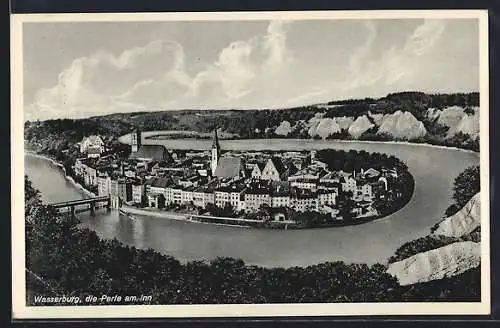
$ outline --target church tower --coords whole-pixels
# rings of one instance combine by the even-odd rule
[[[139,128],[138,128],[134,130],[131,135],[131,148],[132,152],[137,152],[141,146],[142,142],[141,136],[141,132]]]
[[[212,176],[215,176],[215,172],[217,168],[218,163],[220,156],[220,147],[218,139],[217,130],[217,128],[215,128],[214,135],[214,139],[211,151],[211,168]]]

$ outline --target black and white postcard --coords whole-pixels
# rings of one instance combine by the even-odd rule
[[[487,11],[365,11],[261,12],[11,15],[12,100],[12,200],[13,318],[70,318],[320,316],[341,315],[490,314],[488,82]]]

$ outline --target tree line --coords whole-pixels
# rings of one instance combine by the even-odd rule
[[[319,161],[326,163],[329,170],[332,171],[358,172],[362,169],[368,170],[367,169],[372,168],[377,170],[388,169],[394,169],[399,172],[406,171],[408,170],[407,165],[396,157],[395,156],[377,152],[371,153],[364,150],[351,150],[347,151],[334,149],[322,149],[317,151],[316,155]]]
[[[470,199],[480,191],[480,167],[476,165],[467,168],[456,177],[454,182],[453,189],[453,193],[452,197],[453,203],[446,209],[445,213],[445,217],[451,216],[457,212],[465,206]]]
[[[479,270],[471,270],[455,277],[433,282],[400,287],[395,278],[387,274],[385,265],[348,264],[338,261],[303,267],[281,268],[266,268],[245,264],[241,259],[227,258],[218,258],[211,261],[191,261],[183,264],[176,259],[149,249],[144,250],[126,246],[115,240],[101,240],[95,232],[78,226],[79,220],[67,214],[59,214],[51,207],[42,205],[39,192],[34,189],[29,179],[25,176],[26,263],[26,267],[32,274],[26,275],[28,305],[43,305],[34,303],[33,295],[44,293],[81,297],[106,294],[153,295],[151,304],[288,303],[315,302],[396,302],[419,301],[480,301]]]
[[[336,101],[328,103],[332,108],[316,105],[280,109],[226,110],[197,110],[124,113],[81,119],[61,119],[42,121],[25,121],[25,139],[40,144],[43,149],[63,149],[72,143],[78,142],[85,136],[92,134],[117,137],[130,132],[136,127],[146,131],[172,130],[181,131],[195,131],[201,133],[211,132],[217,127],[242,139],[277,138],[294,138],[307,139],[312,138],[308,133],[305,123],[318,113],[324,113],[324,117],[357,117],[368,113],[391,114],[398,110],[410,111],[423,124],[428,132],[426,136],[411,141],[464,148],[479,151],[479,140],[461,132],[451,138],[447,138],[446,133],[448,128],[427,117],[426,112],[428,108],[440,109],[454,105],[464,107],[466,113],[472,114],[471,107],[479,106],[479,93],[438,94],[434,95],[417,92],[402,92],[388,95],[378,99],[371,98]],[[373,128],[360,135],[359,140],[387,141],[396,139],[392,136],[377,133],[377,128]],[[292,124],[290,133],[285,136],[276,134],[275,130],[284,120]],[[352,139],[346,129],[329,137],[329,139]]]
[[[391,93],[384,97],[376,99],[372,98],[357,99],[353,99],[329,102],[328,105],[333,105],[337,106],[327,112],[326,117],[331,117],[352,116],[357,117],[368,113],[368,111],[375,113],[391,114],[399,109],[412,112],[417,118],[422,118],[422,113],[429,108],[443,109],[447,107],[456,106],[467,108],[479,106],[479,92],[463,93],[441,94],[429,94],[421,92],[400,92],[398,93]]]

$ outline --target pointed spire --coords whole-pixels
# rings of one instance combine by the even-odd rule
[[[213,148],[221,149],[220,148],[218,137],[217,131],[218,129],[219,128],[215,127],[214,134],[214,139],[212,147]]]

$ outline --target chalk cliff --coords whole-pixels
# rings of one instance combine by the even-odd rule
[[[371,123],[367,116],[364,115],[359,117],[348,127],[348,132],[351,136],[355,138],[359,138],[363,133],[373,127],[374,125],[375,124]]]
[[[388,134],[398,139],[409,140],[417,138],[424,136],[427,132],[422,122],[418,121],[410,112],[403,112],[398,110],[394,114],[390,115],[386,115],[378,131],[379,134],[384,133]]]
[[[280,125],[276,128],[275,133],[275,134],[280,135],[286,136],[291,133],[292,130],[290,122],[286,121],[282,121]]]
[[[401,261],[390,264],[387,271],[390,274],[396,277],[401,285],[407,285],[441,279],[453,276],[458,275],[468,270],[479,266],[481,259],[481,250],[480,243],[476,243],[469,241],[457,242],[449,245],[425,252],[417,254]]]
[[[324,139],[331,135],[335,133],[341,132],[341,129],[334,119],[330,118],[322,118],[318,123],[313,125],[310,127],[308,132],[310,136],[314,137],[315,136],[319,136]]]
[[[438,224],[437,229],[432,233],[435,235],[440,235],[459,238],[460,237],[471,232],[480,226],[480,193],[478,193],[473,197],[469,201],[463,208],[453,215],[444,219]]]

